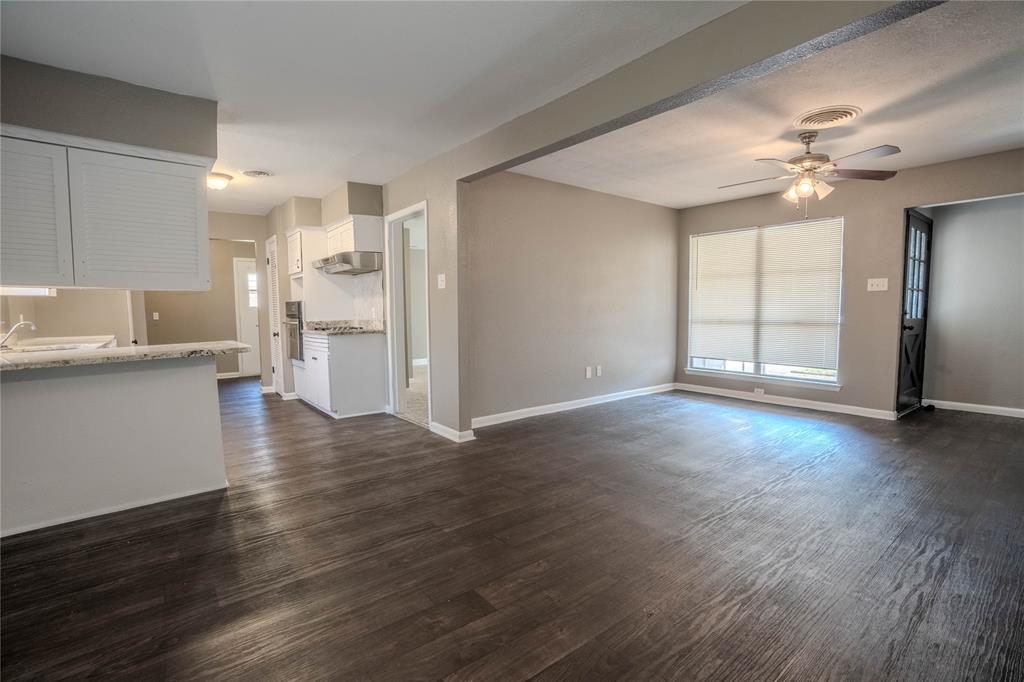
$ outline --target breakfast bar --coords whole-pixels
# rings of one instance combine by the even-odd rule
[[[226,487],[215,362],[216,355],[248,352],[250,347],[234,341],[23,352],[0,351],[0,514],[0,533],[7,535],[83,518]]]

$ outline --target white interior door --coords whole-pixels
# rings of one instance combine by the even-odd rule
[[[234,258],[234,282],[237,337],[240,342],[252,346],[252,352],[238,354],[240,376],[254,376],[260,374],[260,349],[258,319],[258,304],[259,296],[256,263],[255,258]]]
[[[271,237],[266,241],[267,265],[267,275],[269,295],[269,307],[272,374],[274,390],[279,394],[284,394],[282,362],[280,305],[278,271],[277,244],[277,237]]]

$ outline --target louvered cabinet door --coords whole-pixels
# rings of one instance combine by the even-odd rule
[[[75,283],[79,286],[123,288],[141,290],[207,290],[210,284],[208,262],[209,253],[205,179],[206,169],[201,167],[70,148],[68,158],[73,235]]]
[[[65,147],[4,137],[0,139],[0,184],[2,188],[0,199],[0,282],[5,285],[56,286],[73,285],[72,243],[68,183],[67,151]]]

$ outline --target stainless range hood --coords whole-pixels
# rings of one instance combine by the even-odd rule
[[[358,275],[382,270],[383,256],[382,252],[368,251],[347,251],[333,254],[325,258],[312,261],[315,268],[329,274],[339,274]]]

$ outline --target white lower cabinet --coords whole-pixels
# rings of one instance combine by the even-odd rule
[[[386,343],[384,334],[341,335],[323,335],[306,333],[304,337],[304,362],[295,364],[295,388],[300,398],[324,412],[336,418],[383,412],[386,407]]]

